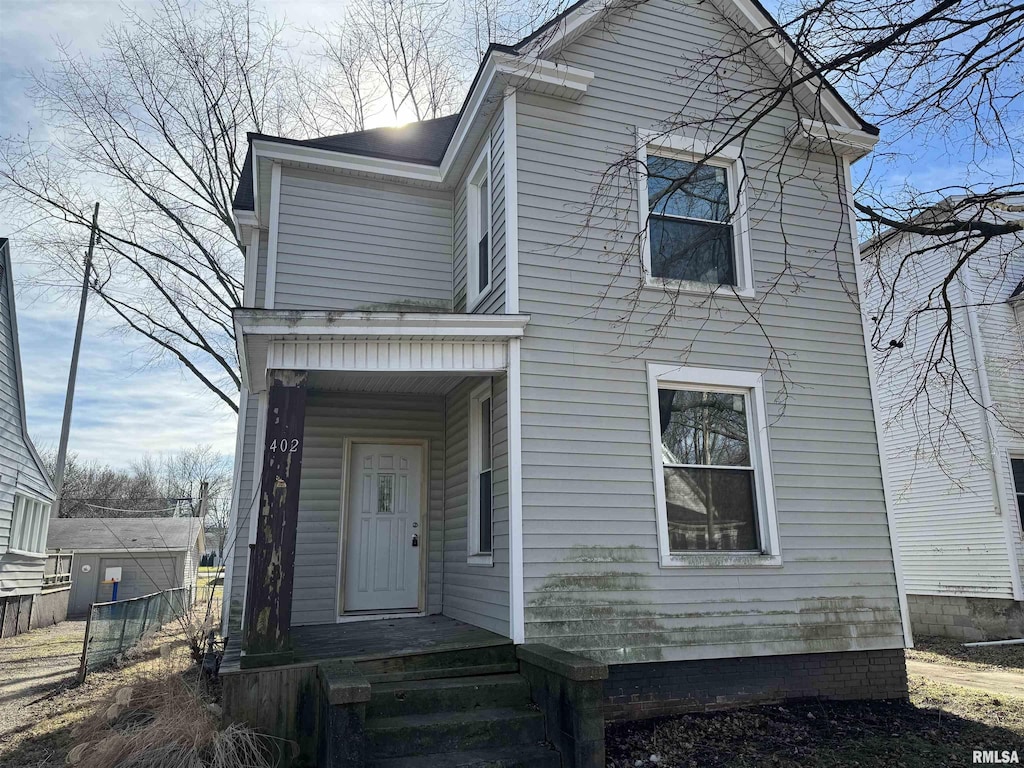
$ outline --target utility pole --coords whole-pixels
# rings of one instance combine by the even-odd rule
[[[197,517],[204,519],[206,516],[208,509],[208,500],[209,482],[204,480],[200,484],[198,511]]]
[[[83,280],[79,311],[68,382],[61,433],[55,469],[56,496],[51,508],[51,517],[58,517],[63,491],[63,484],[78,364],[82,338],[93,254],[97,235],[99,202],[95,202],[89,244],[85,259]]]

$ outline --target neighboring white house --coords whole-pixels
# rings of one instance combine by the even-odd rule
[[[664,125],[683,105],[711,115],[724,97],[687,72],[706,53],[741,45],[735,24],[765,33],[775,24],[757,4],[736,0],[648,0],[629,4],[581,2],[515,46],[491,46],[460,114],[414,124],[304,141],[253,134],[234,208],[246,255],[244,307],[234,313],[242,382],[224,617],[238,676],[296,658],[296,635],[319,638],[319,652],[366,620],[362,635],[416,634],[416,617],[456,620],[514,644],[551,646],[609,668],[599,710],[608,718],[646,716],[721,703],[803,696],[905,697],[903,649],[910,640],[891,543],[862,321],[855,301],[857,240],[844,171],[874,144],[877,133],[826,86],[803,89],[711,159],[700,181],[665,194],[665,175],[685,176],[720,136],[665,132]],[[747,58],[730,88],[778,87],[777,64],[796,52],[781,46]],[[587,213],[597,181],[616,160],[640,151],[640,170]],[[773,349],[785,357],[784,375],[772,365]],[[822,140],[788,141],[811,130]],[[779,161],[788,146],[783,190]]]
[[[938,369],[950,374],[954,357],[962,383],[951,384],[923,367],[945,313],[934,309],[919,314],[906,337],[897,332],[910,312],[927,301],[962,254],[959,245],[930,249],[935,244],[918,235],[878,237],[865,245],[865,256],[878,260],[888,281],[902,267],[895,291],[887,289],[884,296],[893,298],[892,312],[882,311],[883,295],[877,282],[867,286],[865,312],[881,321],[904,346],[879,355],[879,398],[885,423],[884,436],[902,568],[915,633],[978,640],[1024,637],[1024,544],[1021,537],[1024,526],[1024,233],[996,238],[973,256],[949,289],[953,333],[949,349]],[[989,214],[996,219],[1024,222],[1024,197],[1004,200]]]
[[[68,585],[44,589],[46,559],[47,523],[54,492],[50,479],[28,435],[18,337],[14,287],[9,244],[7,238],[0,238],[0,636],[6,637],[62,618],[61,601],[66,606]]]

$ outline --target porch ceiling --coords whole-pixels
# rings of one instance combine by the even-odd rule
[[[525,315],[489,315],[422,313],[392,313],[256,310],[236,310],[234,320],[239,357],[244,383],[251,393],[265,390],[268,369],[288,369],[379,377],[383,374],[446,374],[450,378],[504,371],[508,364],[508,341],[522,336],[529,317]]]

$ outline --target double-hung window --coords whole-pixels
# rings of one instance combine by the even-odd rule
[[[20,493],[16,493],[14,505],[12,526],[8,549],[25,554],[45,555],[50,503]]]
[[[474,308],[491,290],[493,269],[491,157],[489,143],[472,167],[468,177],[466,194],[467,206],[467,302],[470,309]]]
[[[663,137],[654,142],[641,145],[639,150],[641,226],[645,229],[643,241],[643,263],[649,282],[705,292],[723,290],[752,296],[752,287],[745,197],[740,190],[741,168],[738,152],[729,151],[710,157],[704,157],[708,148],[699,142],[675,137]]]
[[[649,366],[649,383],[652,406],[652,444],[662,565],[708,564],[708,555],[725,563],[778,565],[779,552],[765,420],[765,408],[760,374],[653,364]]]
[[[489,382],[475,389],[470,396],[469,431],[469,489],[468,518],[469,562],[473,564],[492,565],[493,541],[493,443],[492,432],[493,416],[491,387]]]

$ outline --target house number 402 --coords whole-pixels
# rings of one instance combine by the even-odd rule
[[[299,444],[299,439],[276,439],[271,442],[270,449],[271,452],[283,452],[292,453],[297,451]]]

